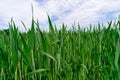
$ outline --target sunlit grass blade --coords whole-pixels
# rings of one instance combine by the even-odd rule
[[[35,70],[25,75],[30,75],[38,73],[39,73],[39,74],[48,70],[45,69],[37,69],[39,70]]]
[[[56,59],[48,53],[44,52],[41,53],[54,61],[56,61]]]
[[[118,39],[117,43],[115,55],[115,66],[118,71],[119,69],[119,62],[118,62],[120,54],[120,44]]]

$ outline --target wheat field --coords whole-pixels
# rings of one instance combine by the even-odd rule
[[[27,32],[20,32],[12,19],[10,23],[9,24],[9,28],[7,31],[3,30],[0,31],[0,80],[120,80],[120,61],[119,57],[120,53],[120,22],[118,21],[114,22],[112,21],[108,22],[108,26],[105,26],[99,23],[96,27],[92,26],[89,27],[91,28],[85,29],[81,29],[79,23],[77,29],[74,26],[73,29],[67,30],[67,25],[66,27],[63,23],[60,30],[57,30],[55,26],[53,26],[49,16],[48,17],[49,26],[49,30],[48,32],[40,30],[39,22],[37,21],[32,20],[31,27]]]

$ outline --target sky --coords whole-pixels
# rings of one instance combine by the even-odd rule
[[[40,24],[40,28],[44,30],[48,30],[48,22],[47,15],[49,15],[54,25],[56,24],[57,28],[59,29],[63,22],[66,26],[67,24],[67,28],[71,28],[72,26],[72,24],[77,23],[75,24],[79,23],[81,26],[82,27],[89,27],[89,24],[97,24],[98,22],[102,23],[106,23],[108,21],[115,20],[117,19],[119,14],[120,14],[120,9],[119,4],[120,6],[120,0],[1,0],[0,3],[0,29],[4,29],[8,28],[8,24],[11,20],[11,18],[12,18],[18,27],[18,28],[20,31],[24,31],[25,30],[21,22],[22,20],[28,29],[31,27],[32,12],[31,7],[31,3],[33,6],[34,14],[34,18],[36,22],[38,20]]]

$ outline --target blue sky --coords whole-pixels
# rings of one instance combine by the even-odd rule
[[[30,28],[31,22],[31,3],[33,4],[34,10],[34,17],[36,21],[38,18],[41,28],[47,30],[48,30],[47,13],[50,16],[53,23],[54,24],[56,24],[59,29],[60,27],[63,22],[67,25],[68,25],[68,28],[72,28],[71,27],[74,22],[78,23],[83,27],[89,26],[90,23],[95,24],[99,23],[97,22],[105,23],[108,21],[117,19],[119,14],[120,14],[120,9],[119,4],[120,6],[120,0],[1,0],[0,5],[0,29],[3,29],[7,28],[8,24],[9,21],[10,23],[10,20],[12,17],[18,27],[19,29],[19,30],[23,31],[24,29],[23,24],[22,26],[21,20],[24,22],[28,29]]]

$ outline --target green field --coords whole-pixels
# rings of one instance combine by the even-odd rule
[[[112,21],[108,23],[108,27],[101,24],[99,24],[95,27],[96,26],[90,26],[90,28],[86,29],[81,29],[79,24],[77,28],[77,30],[74,26],[73,29],[67,30],[65,25],[63,24],[61,29],[57,30],[55,26],[54,27],[48,15],[49,28],[49,32],[44,31],[39,28],[39,23],[32,20],[31,27],[32,28],[27,31],[29,32],[19,32],[13,20],[9,23],[9,29],[5,31],[5,30],[0,31],[0,80],[120,80],[120,61],[119,57],[120,53],[120,23],[119,21],[113,22]]]

